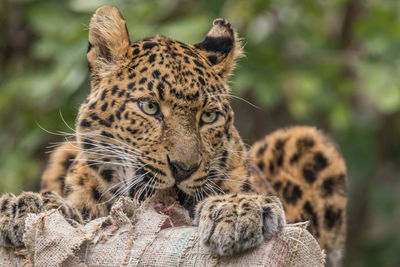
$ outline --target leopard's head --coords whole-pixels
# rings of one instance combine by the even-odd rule
[[[233,124],[233,114],[229,101],[230,90],[227,84],[227,80],[235,64],[235,59],[241,55],[241,47],[236,34],[229,23],[223,19],[216,19],[211,29],[201,43],[189,45],[161,36],[130,42],[125,22],[117,8],[105,6],[97,10],[90,23],[89,32],[89,46],[87,55],[91,80],[91,93],[80,108],[77,123],[77,137],[88,165],[96,171],[106,188],[115,194],[135,196],[161,189],[176,186],[188,195],[199,198],[207,194],[218,193],[224,181],[239,179],[233,176],[243,174],[239,170],[245,163],[246,152]]]

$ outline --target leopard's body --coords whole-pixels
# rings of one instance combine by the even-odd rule
[[[221,255],[227,255],[256,246],[280,231],[287,222],[310,220],[310,230],[328,255],[328,262],[332,265],[339,264],[343,255],[346,227],[346,166],[335,145],[321,131],[311,127],[292,127],[278,131],[257,142],[248,153],[233,123],[233,112],[229,104],[229,88],[226,82],[242,49],[236,35],[227,20],[217,19],[203,42],[196,45],[188,45],[160,36],[131,43],[123,19],[117,9],[103,6],[96,13],[90,23],[88,57],[91,80],[91,93],[80,108],[76,126],[76,138],[66,142],[54,151],[42,180],[43,193],[24,193],[17,197],[8,193],[0,199],[0,244],[10,246],[22,246],[23,221],[28,212],[36,212],[60,206],[65,216],[81,222],[108,215],[111,206],[119,196],[123,195],[141,199],[149,197],[155,190],[174,187],[177,191],[180,202],[194,215],[194,223],[198,225],[202,242]]]

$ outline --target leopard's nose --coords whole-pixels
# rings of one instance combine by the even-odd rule
[[[173,177],[174,177],[176,184],[178,184],[188,178],[199,168],[200,164],[199,164],[188,166],[184,163],[179,161],[176,161],[172,160],[167,156],[168,163]]]

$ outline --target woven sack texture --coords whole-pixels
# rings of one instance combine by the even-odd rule
[[[56,209],[39,214],[31,214],[27,217],[24,237],[25,249],[17,251],[5,248],[0,248],[0,266],[103,266],[267,266],[271,267],[286,266],[324,266],[324,254],[311,234],[306,230],[307,224],[287,225],[281,233],[259,247],[239,254],[232,257],[218,257],[200,244],[196,226],[192,227],[186,211],[178,205],[171,202],[160,207],[153,201],[145,201],[142,205],[128,198],[122,198],[113,206],[110,216],[92,221],[84,225],[67,221]]]

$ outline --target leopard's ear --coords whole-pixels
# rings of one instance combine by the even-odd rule
[[[87,58],[89,63],[89,69],[92,80],[97,80],[115,70],[126,58],[127,53],[130,41],[125,21],[117,8],[110,6],[104,6],[97,9],[90,22],[89,31],[89,45],[87,54]]]
[[[214,20],[213,25],[203,41],[201,43],[195,44],[195,47],[199,49],[201,53],[205,56],[216,71],[218,75],[226,79],[231,73],[235,66],[236,61],[239,57],[243,56],[242,46],[240,40],[231,25],[227,20],[219,18]]]

